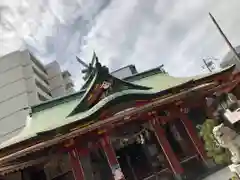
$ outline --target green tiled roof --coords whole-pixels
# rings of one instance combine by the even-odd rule
[[[86,111],[78,113],[72,116],[68,116],[79,104],[85,91],[80,92],[67,96],[50,101],[37,106],[33,107],[33,111],[31,119],[27,121],[27,125],[20,134],[5,142],[0,145],[0,149],[21,142],[30,138],[36,137],[39,133],[52,130],[83,119],[92,115],[111,101],[126,95],[147,94],[154,94],[173,87],[178,86],[192,80],[198,80],[215,74],[220,73],[226,70],[230,70],[231,67],[216,73],[203,76],[199,76],[188,78],[178,78],[172,77],[166,74],[160,73],[156,73],[150,76],[145,76],[142,78],[138,78],[134,81],[132,83],[143,86],[152,87],[148,90],[136,90],[132,89],[120,91],[108,96],[100,101],[90,109]]]
[[[45,126],[45,129],[42,129],[43,133],[45,131],[49,131],[65,125],[68,124],[84,119],[94,114],[95,113],[110,102],[125,95],[145,94],[150,94],[154,93],[150,90],[123,90],[125,91],[118,92],[111,95],[98,102],[97,104],[90,109],[86,111],[82,112],[80,112],[72,116],[69,116],[64,119],[62,120],[64,121],[59,120],[55,123],[48,126]]]
[[[144,86],[151,87],[153,92],[160,91],[162,91],[188,82],[193,81],[201,80],[201,79],[216,75],[225,71],[227,71],[233,68],[233,66],[231,66],[221,70],[211,73],[204,74],[191,77],[177,77],[169,76],[168,74],[160,73],[154,73],[149,76],[144,76],[141,78],[141,74],[137,75],[140,76],[140,77],[131,79],[131,78],[132,77],[128,78],[132,83]]]
[[[27,119],[25,128],[16,136],[7,141],[3,142],[0,146],[0,148],[6,147],[13,144],[32,138],[37,136],[37,133],[41,132],[48,127],[57,127],[57,124],[60,124],[66,122],[66,118],[71,111],[79,104],[80,100],[79,99],[75,99],[64,103],[63,101],[62,103],[57,105],[32,114],[32,117]],[[48,104],[42,104],[46,106]]]
[[[152,87],[151,91],[157,92],[162,91],[187,82],[193,79],[192,77],[190,78],[177,78],[170,76],[166,74],[156,74],[154,75],[140,79],[140,80],[133,81],[133,83],[140,85],[151,87]]]

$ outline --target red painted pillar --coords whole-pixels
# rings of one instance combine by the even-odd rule
[[[157,118],[150,121],[150,125],[151,125],[153,129],[159,143],[162,149],[169,164],[171,169],[175,175],[176,177],[180,177],[183,172],[183,168],[182,168],[180,163],[171,147],[171,146],[168,141],[165,135],[164,129],[160,126],[159,120]]]
[[[68,152],[70,160],[70,162],[71,164],[74,177],[75,180],[82,180],[86,179],[84,177],[84,172],[80,161],[79,154],[79,153],[75,147],[74,149]]]
[[[194,146],[196,151],[204,162],[206,163],[206,155],[203,143],[199,137],[195,128],[192,122],[187,116],[186,114],[181,114],[181,117],[180,118],[184,126],[186,131],[192,142]]]
[[[103,136],[100,142],[104,152],[105,152],[106,157],[109,165],[112,171],[113,177],[114,180],[125,180],[124,174],[123,173],[120,167],[120,165],[118,161],[116,156],[115,151],[111,143],[110,139],[107,135],[103,135]]]

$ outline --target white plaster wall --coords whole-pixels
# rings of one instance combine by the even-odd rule
[[[22,110],[26,107],[28,107],[29,102],[28,93],[31,93],[31,91],[28,92],[27,83],[28,79],[27,78],[31,76],[29,69],[30,69],[28,65],[29,61],[24,58],[29,58],[28,52],[24,51],[22,52],[18,51],[0,58],[0,142],[8,139],[15,135],[24,127],[27,113],[26,114],[26,110]],[[26,78],[26,74],[30,74],[27,76]],[[28,86],[30,87],[30,82]]]
[[[26,79],[26,87],[28,96],[28,100],[29,106],[35,105],[35,104],[39,103],[39,100],[37,94],[37,88],[35,83],[35,79],[34,76],[29,77],[31,78]]]
[[[58,88],[60,86],[64,86],[65,85],[62,77],[60,73],[56,75],[50,79],[49,80],[49,85],[51,90]]]
[[[18,66],[21,65],[21,52],[17,51],[19,52],[15,52],[8,55],[4,56],[0,58],[0,73],[4,72],[10,69]]]
[[[60,97],[66,95],[66,94],[65,86],[64,85],[60,85],[60,86],[52,90],[51,91],[52,96],[53,98]]]
[[[17,67],[4,72],[0,73],[0,88],[2,88],[2,87],[17,81],[23,78],[23,75],[21,66],[19,66]]]
[[[66,94],[65,85],[60,67],[58,63],[54,62],[50,64],[45,67],[46,73],[34,63],[31,59],[31,57],[28,51],[16,51],[0,58],[0,143],[4,140],[6,140],[19,133],[21,129],[25,124],[28,111],[24,110],[25,107],[31,106],[41,102],[38,97],[37,92],[48,99],[53,98],[36,86],[35,80],[37,79],[42,85],[46,87],[53,96],[53,97],[57,97],[62,96]],[[33,71],[33,67],[47,80],[49,84],[45,82]]]
[[[61,74],[61,72],[60,65],[55,61],[53,61],[53,62],[46,65],[46,69],[48,76],[49,79],[51,79],[55,76],[59,74]]]
[[[46,69],[48,74],[49,80],[48,78],[49,85],[51,92],[52,97],[57,97],[62,96],[66,94],[64,81],[63,79],[61,70],[59,64],[55,61],[46,66]]]
[[[10,138],[17,134],[25,125],[26,119],[28,112],[29,111],[23,108],[28,106],[28,96],[26,92],[22,94],[11,99],[7,101],[3,102],[0,103],[1,114],[0,119],[0,142],[1,142]]]
[[[72,78],[68,76],[64,78],[63,79],[65,88],[66,94],[69,94],[74,93],[74,87],[73,89],[74,84],[72,79],[70,79]],[[68,84],[71,84],[73,86],[68,87]]]
[[[17,96],[24,93],[27,93],[26,83],[25,79],[20,79],[22,80],[19,80],[15,82],[2,87],[0,90],[0,102],[3,103],[6,101],[8,101]],[[0,118],[1,116],[1,110],[0,112]],[[27,102],[27,99],[26,100]]]
[[[28,107],[28,101],[27,97],[28,99],[27,93],[23,93],[19,95],[14,98],[7,100],[9,101],[1,102],[0,105],[1,112],[0,117],[0,121],[4,118],[11,115],[12,114],[25,108],[26,107]],[[0,128],[2,128],[1,125]]]
[[[27,110],[21,110],[19,111],[18,111],[13,114],[12,114],[5,118],[0,121],[0,142],[6,141],[7,140],[12,137],[17,135],[24,127],[25,126],[26,118],[28,114],[29,111]],[[5,128],[2,128],[3,127]]]

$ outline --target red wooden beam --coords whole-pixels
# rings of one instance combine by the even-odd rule
[[[101,139],[100,144],[101,142],[101,146],[105,154],[110,168],[111,168],[113,176],[113,179],[118,180],[125,180],[124,174],[123,173],[120,167],[120,165],[117,159],[114,148],[113,147],[110,138],[105,134],[104,134]],[[116,179],[116,176],[120,176],[118,177]]]
[[[86,179],[84,177],[84,172],[80,161],[79,154],[78,150],[76,149],[72,149],[74,150],[69,151],[69,157],[72,169],[72,170],[74,177],[75,180],[82,180]]]
[[[222,90],[223,92],[228,93],[232,91],[239,83],[240,82],[237,82],[235,83],[231,86],[227,87]]]
[[[163,151],[171,169],[176,176],[178,176],[182,174],[183,172],[183,168],[182,168],[179,160],[178,160],[167,139],[164,131],[163,128],[161,128],[160,124],[157,118],[156,118],[149,121],[150,125],[153,129],[159,143]]]
[[[207,164],[206,161],[207,157],[205,151],[203,143],[199,137],[197,133],[196,129],[193,124],[191,120],[188,118],[186,114],[181,113],[180,118],[184,126],[186,131],[192,142],[195,148],[195,150],[199,155],[203,161],[204,162]]]
[[[151,102],[151,100],[136,100],[135,104],[136,102],[135,106],[137,107],[147,104]]]

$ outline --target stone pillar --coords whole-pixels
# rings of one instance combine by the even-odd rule
[[[166,158],[172,171],[177,179],[181,179],[181,174],[183,174],[183,168],[182,168],[180,163],[171,147],[171,146],[168,141],[166,137],[165,133],[163,129],[160,125],[159,120],[156,118],[150,121],[149,120],[150,125],[152,128],[154,132]]]
[[[110,139],[107,135],[103,135],[100,142],[101,142],[101,146],[105,154],[109,165],[112,171],[113,177],[114,180],[125,180],[124,174],[123,173],[120,167],[120,165],[118,161],[116,156],[115,151],[111,143]]]
[[[72,168],[72,170],[74,177],[75,180],[85,180],[84,173],[84,171],[82,165],[80,161],[79,154],[78,150],[75,148],[73,149],[72,150],[68,152],[70,161]]]
[[[207,164],[206,160],[207,160],[206,154],[205,152],[204,145],[200,138],[199,137],[195,128],[192,122],[188,117],[187,115],[182,113],[180,116],[181,121],[183,124],[187,133],[193,144],[196,152],[198,153],[200,157],[203,161],[204,162]]]

